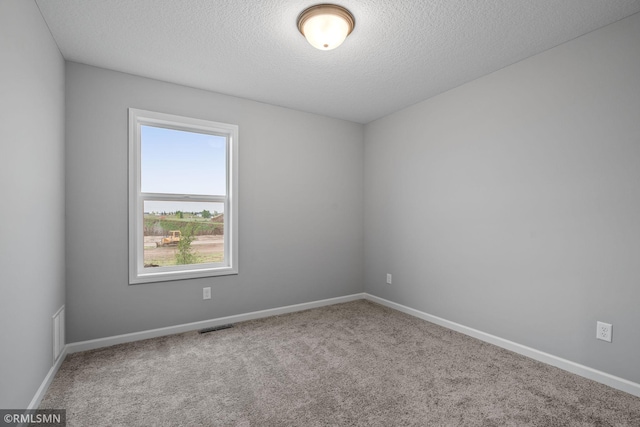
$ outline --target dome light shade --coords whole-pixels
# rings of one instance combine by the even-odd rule
[[[320,50],[331,50],[341,45],[346,38],[352,31],[355,25],[355,20],[352,14],[346,9],[340,6],[331,4],[320,4],[305,9],[298,17],[297,23],[299,31],[302,33],[310,44]]]

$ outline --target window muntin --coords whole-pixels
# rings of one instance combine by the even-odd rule
[[[130,284],[231,274],[237,274],[237,126],[134,109],[129,109],[130,187]]]

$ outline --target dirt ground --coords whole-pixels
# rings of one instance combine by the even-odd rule
[[[175,259],[177,251],[177,245],[160,247],[156,247],[156,242],[161,242],[162,236],[144,236],[144,260],[145,264],[156,262],[169,262]],[[195,240],[191,243],[194,253],[201,258],[208,260],[217,257],[221,258],[224,251],[224,236],[196,236]]]

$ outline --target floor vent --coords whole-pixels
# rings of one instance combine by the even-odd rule
[[[225,329],[233,328],[235,326],[232,324],[226,324],[224,325],[216,326],[202,329],[200,330],[199,331],[200,334],[217,331]]]
[[[55,362],[61,354],[65,344],[65,310],[63,305],[52,317],[53,323],[53,360],[55,364]]]

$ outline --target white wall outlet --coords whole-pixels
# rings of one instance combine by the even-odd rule
[[[386,277],[386,283],[390,285],[392,284],[392,276],[391,274],[387,274]]]
[[[207,287],[203,288],[203,300],[206,300],[211,299],[211,287]]]
[[[597,336],[596,334],[597,339],[604,340],[602,341],[612,342],[612,325],[610,324],[598,321],[597,324]]]

